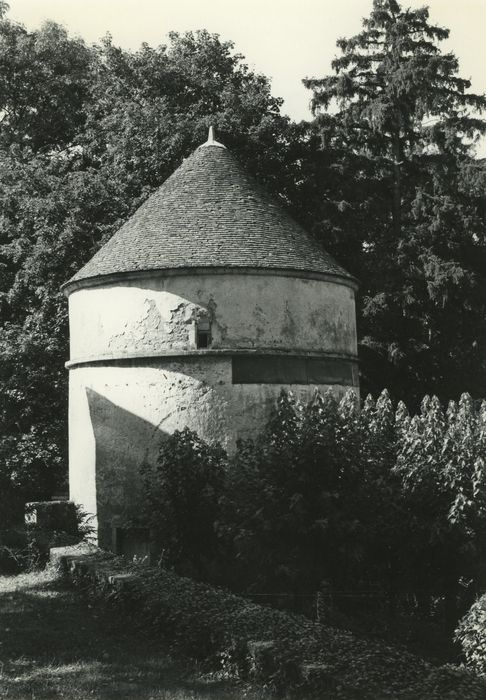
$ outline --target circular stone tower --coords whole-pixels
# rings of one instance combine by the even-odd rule
[[[64,287],[69,299],[70,335],[70,456],[70,498],[97,516],[100,545],[111,548],[121,522],[136,509],[141,464],[155,460],[164,436],[187,426],[207,441],[218,440],[230,451],[238,438],[251,436],[261,429],[282,388],[293,391],[299,398],[310,398],[316,388],[323,391],[331,387],[338,395],[358,385],[355,298],[356,282],[287,214],[280,204],[266,195],[225,147],[215,141],[211,129],[208,142],[199,147]]]

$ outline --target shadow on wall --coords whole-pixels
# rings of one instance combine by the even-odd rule
[[[122,526],[126,519],[136,516],[140,507],[142,477],[141,470],[144,464],[155,464],[161,444],[168,434],[149,422],[120,407],[102,395],[90,388],[86,388],[92,427],[95,439],[96,477],[96,497],[100,546],[111,549],[114,544],[114,533],[116,528]]]

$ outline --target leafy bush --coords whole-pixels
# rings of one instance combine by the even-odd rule
[[[224,469],[227,455],[219,445],[208,445],[187,428],[168,437],[161,447],[156,466],[146,466],[143,474],[144,508],[144,525],[150,528],[154,542],[165,564],[175,566],[179,572],[201,577],[213,574],[211,565],[216,561],[219,543],[215,530],[215,524],[220,514],[219,504],[224,488]]]
[[[386,391],[376,401],[367,396],[361,411],[352,392],[338,402],[332,394],[316,395],[308,405],[301,404],[290,394],[282,393],[267,429],[253,442],[241,443],[229,465],[224,516],[219,532],[232,543],[234,575],[229,584],[248,590],[310,594],[325,584],[330,591],[374,591],[383,594],[390,603],[405,594],[414,596],[420,612],[431,615],[433,602],[443,600],[442,608],[452,630],[457,618],[458,604],[464,609],[484,574],[483,542],[486,531],[486,473],[483,462],[486,444],[486,402],[477,407],[467,394],[444,410],[437,398],[424,397],[420,413],[412,418],[402,402],[394,407]]]
[[[314,592],[326,581],[335,589],[370,587],[370,579],[378,577],[377,567],[388,569],[389,543],[394,521],[389,512],[392,507],[396,479],[391,471],[393,464],[387,456],[395,444],[386,440],[394,436],[389,427],[393,415],[388,397],[384,395],[376,410],[370,399],[361,413],[352,392],[339,403],[330,391],[323,397],[318,394],[304,407],[290,394],[281,394],[275,412],[263,434],[254,442],[240,446],[230,466],[228,492],[228,519],[238,557],[242,564],[239,579],[266,591],[285,591],[301,594]]]
[[[0,530],[22,525],[23,520],[25,503],[29,501],[48,499],[63,486],[63,462],[59,446],[46,430],[34,429],[14,437],[6,433],[0,436]]]
[[[480,673],[486,673],[486,595],[483,595],[473,604],[468,612],[462,619],[456,631],[456,638],[461,644],[466,659],[469,665]]]
[[[486,508],[486,472],[483,461],[486,445],[486,402],[476,406],[467,393],[444,409],[436,397],[424,397],[419,414],[411,418],[403,402],[394,407],[386,391],[376,400],[367,397],[361,409],[352,391],[338,402],[331,391],[304,404],[283,391],[265,430],[253,441],[240,442],[234,455],[228,458],[219,445],[208,445],[188,430],[176,433],[163,444],[158,464],[144,473],[146,501],[145,523],[155,534],[163,563],[175,566],[178,572],[226,585],[236,592],[285,595],[287,601],[301,601],[321,590],[346,594],[374,595],[388,603],[390,611],[399,604],[407,606],[407,614],[445,620],[450,633],[471,602],[485,574]]]
[[[9,574],[44,568],[49,558],[49,551],[51,547],[76,543],[80,539],[73,536],[66,536],[66,533],[47,530],[36,526],[30,526],[0,531],[0,574]]]

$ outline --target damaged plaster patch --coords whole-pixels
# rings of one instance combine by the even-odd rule
[[[133,320],[126,321],[124,325],[125,330],[120,333],[114,335],[109,339],[108,346],[111,349],[119,349],[128,350],[139,343],[147,340],[147,336],[160,333],[162,329],[163,324],[161,316],[154,299],[149,298],[144,300],[143,314],[134,323]]]
[[[111,337],[108,344],[111,351],[119,351],[130,352],[141,347],[152,350],[187,348],[190,344],[190,333],[200,308],[189,301],[181,301],[174,308],[166,310],[170,315],[168,319],[163,317],[154,299],[148,298],[144,300],[142,312],[138,318],[129,320],[125,322],[123,331]]]
[[[166,346],[170,348],[188,347],[190,339],[190,331],[193,325],[194,320],[197,307],[192,303],[182,301],[175,308],[170,311],[170,319],[166,324],[166,334],[167,332]]]
[[[149,298],[144,300],[145,312],[142,321],[145,321],[148,328],[158,329],[161,325],[162,321],[160,314],[154,299]]]

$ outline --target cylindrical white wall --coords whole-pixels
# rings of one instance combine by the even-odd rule
[[[70,366],[70,497],[98,516],[101,543],[110,546],[111,529],[137,506],[141,466],[156,459],[160,443],[166,435],[188,426],[206,440],[217,440],[230,450],[238,437],[249,437],[261,429],[282,388],[293,391],[300,399],[310,398],[316,388],[325,391],[330,385],[339,396],[351,386],[357,387],[355,310],[353,288],[327,279],[305,279],[275,274],[154,274],[151,278],[115,281],[107,285],[80,288],[70,294],[71,361]],[[195,349],[194,322],[202,313],[211,319],[212,345],[208,350]],[[258,380],[251,379],[254,366]]]
[[[340,353],[356,356],[356,338],[354,292],[352,288],[329,280],[296,278],[286,275],[232,273],[228,274],[158,275],[142,280],[128,280],[104,286],[79,289],[70,294],[71,361],[171,352],[191,349],[191,322],[199,310],[206,309],[213,318],[213,349],[285,349],[293,352],[310,351]]]

